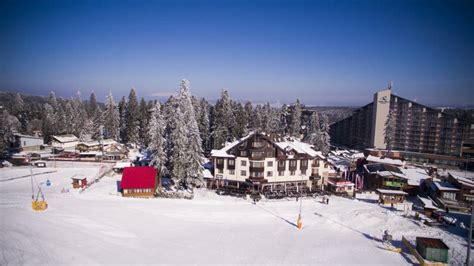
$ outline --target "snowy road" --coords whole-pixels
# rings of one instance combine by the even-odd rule
[[[49,206],[48,210],[42,213],[31,211],[31,186],[29,178],[0,182],[0,212],[1,216],[0,233],[0,265],[35,264],[142,264],[147,263],[160,264],[289,264],[352,265],[356,264],[389,265],[410,265],[413,259],[405,254],[398,254],[382,249],[382,244],[372,238],[381,238],[383,230],[389,229],[396,240],[400,240],[402,235],[413,237],[418,235],[442,237],[454,250],[462,251],[463,240],[435,228],[425,227],[374,204],[334,197],[330,201],[330,205],[324,205],[313,199],[304,199],[302,212],[303,230],[297,230],[295,226],[299,205],[294,199],[272,202],[260,202],[255,205],[241,199],[219,196],[204,190],[198,191],[195,200],[152,199],[126,199],[113,195],[120,176],[106,177],[83,193],[71,190],[70,176],[82,174],[92,178],[98,171],[97,167],[82,166],[81,168],[56,168],[57,172],[36,176],[38,184],[49,178],[53,182],[51,187],[43,187]],[[70,189],[70,193],[59,193],[63,187]],[[4,169],[0,169],[0,176],[5,176]]]

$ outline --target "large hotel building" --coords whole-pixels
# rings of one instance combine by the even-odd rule
[[[474,143],[474,125],[458,119],[454,116],[443,112],[442,110],[434,109],[392,94],[391,88],[374,93],[374,101],[354,111],[352,115],[331,125],[330,132],[332,143],[358,149],[371,148],[382,151],[388,149],[385,140],[385,128],[391,110],[395,128],[392,132],[392,150],[397,151],[400,156],[409,159],[435,163],[441,161],[445,162],[451,160],[453,165],[461,159],[454,159],[462,156],[463,151],[462,147]]]

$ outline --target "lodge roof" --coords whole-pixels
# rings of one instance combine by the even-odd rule
[[[75,135],[71,134],[67,134],[65,135],[53,135],[52,138],[59,142],[64,143],[68,142],[72,142],[79,141],[79,140]]]
[[[125,167],[123,171],[122,179],[120,185],[122,189],[135,189],[150,188],[154,189],[156,185],[157,170],[153,167],[147,166],[142,167]]]

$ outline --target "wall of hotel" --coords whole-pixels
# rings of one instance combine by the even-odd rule
[[[280,177],[278,170],[278,161],[274,158],[265,158],[264,163],[264,178],[269,182],[293,182],[302,180],[309,180],[309,176],[311,175],[311,161],[307,159],[308,166],[305,173],[302,179],[302,171],[300,170],[301,164],[301,160],[296,160],[297,163],[296,168],[294,175],[291,175],[291,171],[289,169],[290,160],[285,160],[285,170]],[[249,178],[250,174],[249,170],[250,164],[250,160],[245,157],[236,157],[235,160],[235,167],[234,171],[228,169],[228,158],[223,158],[224,163],[224,167],[221,174],[216,167],[214,177],[218,179],[225,179],[234,181],[245,182],[245,180]],[[217,158],[214,158],[214,165],[217,166]],[[243,166],[241,162],[245,162]]]
[[[386,145],[384,139],[385,124],[388,118],[390,107],[391,90],[384,90],[378,92],[374,94],[374,105],[373,120],[372,147],[380,149],[386,149]]]

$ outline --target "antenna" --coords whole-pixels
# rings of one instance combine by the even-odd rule
[[[389,81],[388,85],[388,89],[391,90],[393,85],[393,81]]]

